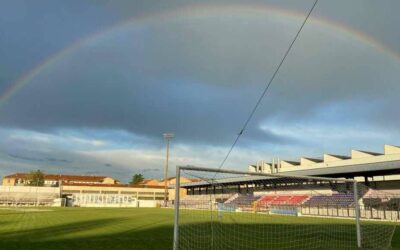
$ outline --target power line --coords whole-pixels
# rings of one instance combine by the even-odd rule
[[[315,7],[319,0],[315,0],[307,15],[292,41],[289,46],[277,67],[272,76],[268,82],[262,93],[252,110],[239,133],[234,141],[227,154],[224,158],[220,165],[218,169],[221,169],[230,155],[240,138],[243,134],[252,118],[254,115],[262,100],[266,94],[268,90],[284,62],[286,58],[293,46],[306,23]]]

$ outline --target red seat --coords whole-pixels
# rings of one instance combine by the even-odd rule
[[[308,197],[309,196],[304,196],[304,195],[302,196],[293,196],[288,202],[288,204],[300,204],[304,202]]]
[[[270,204],[275,205],[288,204],[292,205],[301,204],[307,199],[310,197],[306,195],[267,195],[258,200],[258,205],[263,205]]]
[[[273,201],[270,203],[276,205],[281,204],[285,204],[293,197],[291,196],[286,195],[284,196],[277,196],[277,198]]]
[[[268,196],[263,196],[258,202],[259,205],[263,205],[268,204],[276,198],[276,196],[270,196],[266,195]]]

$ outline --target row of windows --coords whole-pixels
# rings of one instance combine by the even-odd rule
[[[86,193],[97,194],[101,192],[99,191],[85,190],[84,190],[83,189],[82,193]]]
[[[99,194],[77,194],[72,196],[72,202],[77,205],[82,204],[94,203],[97,204],[127,204],[134,203],[136,200],[134,197],[126,195],[109,195],[103,194],[105,195]],[[163,200],[163,197],[154,197],[149,197],[143,196],[145,197],[138,196],[138,200]]]
[[[138,200],[154,200],[154,198],[152,197],[138,197]],[[157,198],[156,199],[157,201]]]
[[[135,199],[130,196],[124,195],[112,195],[92,194],[88,194],[86,195],[74,195],[72,198],[73,203],[76,204],[86,204],[90,203],[101,204],[130,204],[135,202]]]
[[[121,191],[120,194],[131,195],[135,195],[133,196],[139,195],[162,196],[164,196],[164,192],[135,192]],[[82,190],[82,193],[89,194],[99,194],[100,192],[100,191],[92,190]],[[118,191],[101,191],[102,195],[103,194],[118,194]],[[81,191],[79,190],[66,190],[65,193],[70,193],[72,194],[77,193],[81,193]]]
[[[132,192],[126,191],[121,191],[121,194],[135,194],[136,196],[137,192],[134,192],[130,191]]]
[[[154,195],[154,192],[139,192],[139,195]]]

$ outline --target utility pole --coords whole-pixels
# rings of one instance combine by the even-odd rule
[[[169,155],[169,150],[170,140],[174,138],[174,134],[172,133],[164,133],[163,136],[166,141],[166,160],[165,164],[164,183],[164,206],[167,207],[168,189],[168,173]]]

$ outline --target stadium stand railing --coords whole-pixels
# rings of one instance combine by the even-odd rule
[[[53,205],[61,206],[60,192],[59,188],[45,187],[36,187],[14,186],[8,186],[10,187],[0,186],[0,206],[55,206]]]

